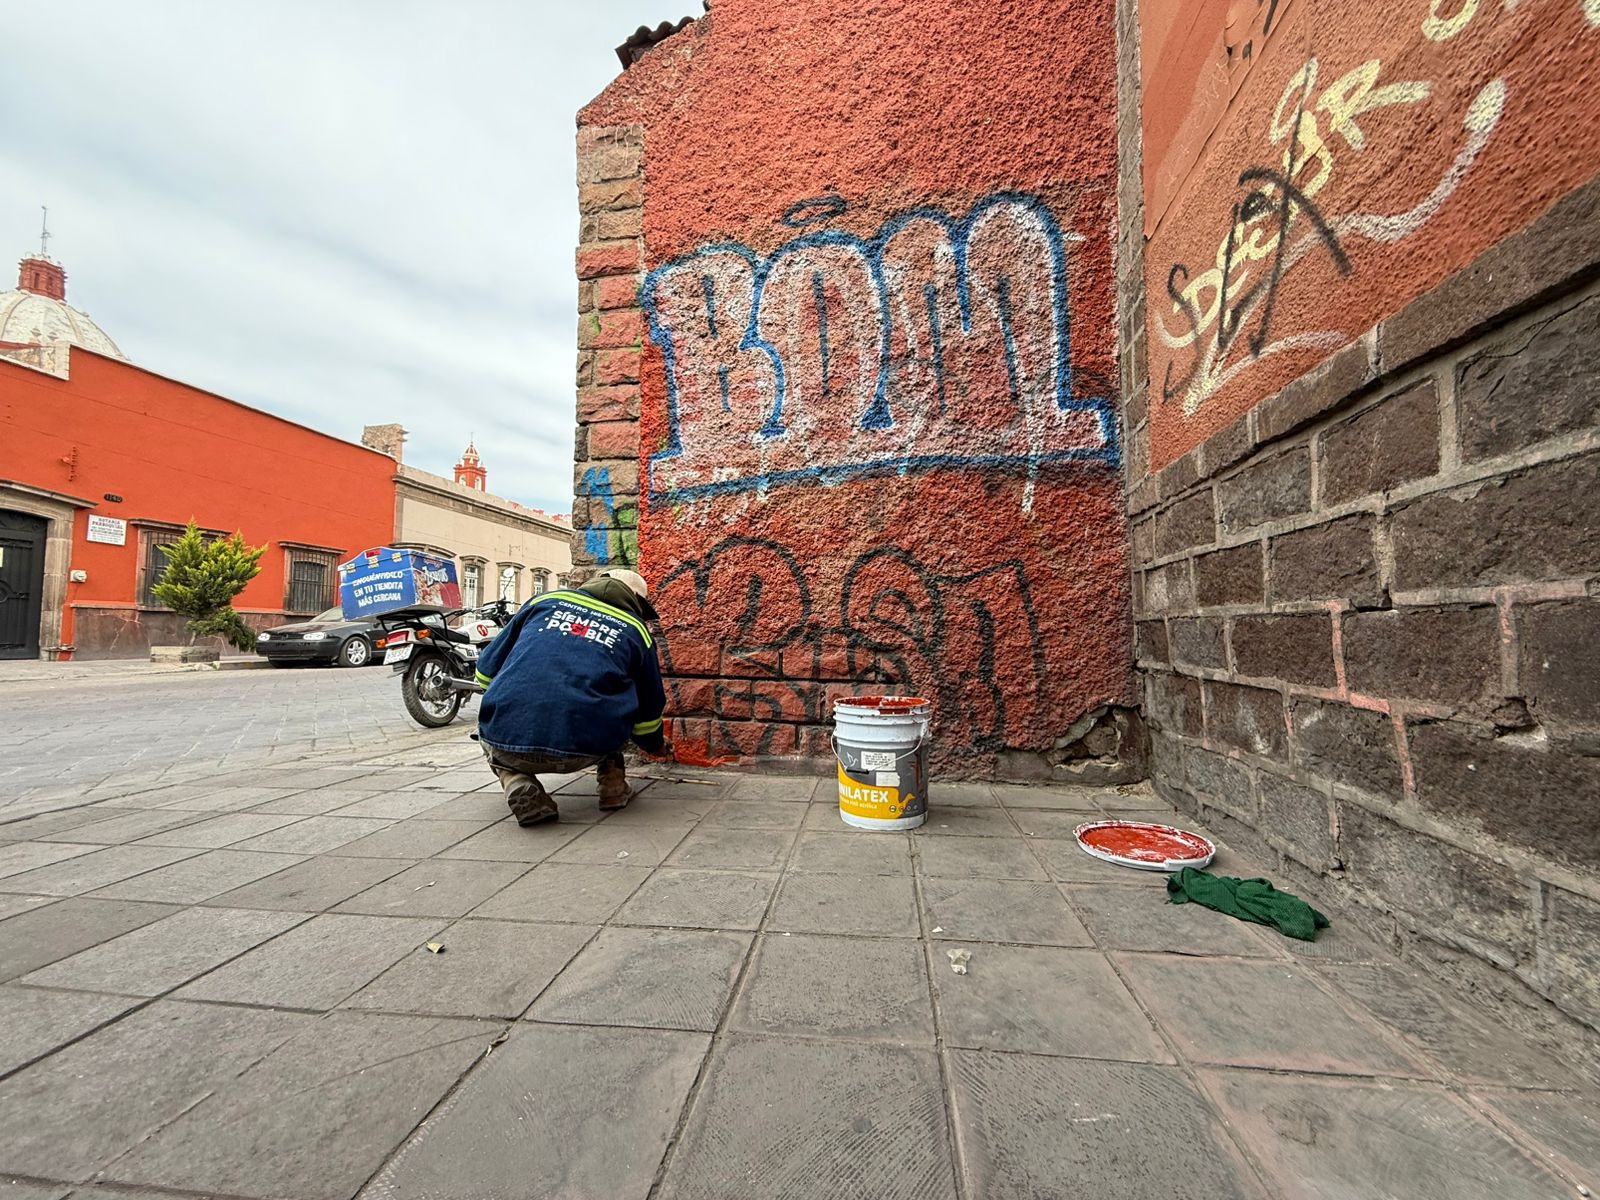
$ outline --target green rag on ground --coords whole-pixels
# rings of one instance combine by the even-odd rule
[[[1183,868],[1167,878],[1168,902],[1176,904],[1193,902],[1242,920],[1272,926],[1285,935],[1299,940],[1314,941],[1317,930],[1330,926],[1328,918],[1294,895],[1280,891],[1266,879],[1243,879],[1213,875],[1207,871],[1191,868]]]

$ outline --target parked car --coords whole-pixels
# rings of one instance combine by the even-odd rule
[[[289,624],[264,631],[257,636],[256,651],[276,667],[285,667],[299,663],[335,664],[346,667],[361,667],[381,660],[380,652],[384,647],[384,633],[372,619],[345,619],[339,607],[327,610],[308,621]]]

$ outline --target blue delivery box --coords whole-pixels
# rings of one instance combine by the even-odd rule
[[[461,599],[454,561],[415,550],[379,547],[368,550],[339,566],[341,611],[346,619],[376,617],[403,610],[419,610],[443,613],[460,609]]]

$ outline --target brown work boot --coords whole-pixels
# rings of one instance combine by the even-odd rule
[[[620,754],[613,754],[601,760],[597,768],[598,790],[598,806],[601,811],[609,812],[623,809],[633,798],[634,792],[626,781],[624,761]]]
[[[509,808],[521,827],[528,827],[558,819],[558,810],[555,802],[536,779],[527,777],[506,788],[506,800]]]

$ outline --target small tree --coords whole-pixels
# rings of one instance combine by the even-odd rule
[[[175,613],[187,618],[187,627],[192,637],[220,636],[242,651],[254,648],[256,637],[230,603],[260,571],[259,562],[267,547],[248,548],[239,532],[227,538],[208,542],[192,521],[175,543],[159,546],[167,561],[160,580],[152,589],[155,596]]]

